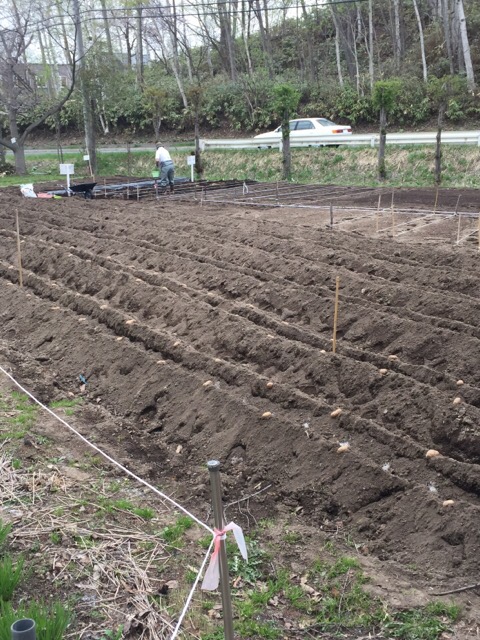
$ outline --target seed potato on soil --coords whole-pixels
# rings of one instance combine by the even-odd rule
[[[366,220],[364,234],[326,228],[319,211],[260,209],[253,214],[262,220],[261,234],[244,208],[199,206],[178,201],[66,200],[24,200],[11,188],[0,193],[0,290],[1,362],[45,402],[59,392],[79,393],[79,373],[88,376],[83,394],[115,415],[127,435],[125,454],[149,468],[152,479],[169,475],[185,485],[185,496],[201,482],[198,468],[211,458],[221,459],[227,501],[272,485],[262,501],[250,504],[256,518],[271,517],[285,507],[319,528],[333,519],[340,521],[377,561],[405,566],[414,560],[425,582],[458,583],[476,577],[480,568],[480,386],[478,314],[480,310],[477,247],[458,249],[447,243],[401,242],[372,235]],[[22,239],[23,289],[17,283],[16,242],[11,211],[19,209]],[[336,275],[342,282],[336,354],[330,353]],[[115,419],[102,425],[104,440],[120,437]],[[452,406],[452,389],[463,379],[461,405]],[[349,439],[348,455],[338,455],[339,442]],[[25,365],[27,355],[39,364],[34,371]],[[53,376],[54,387],[38,372],[43,369]],[[166,450],[180,453],[167,458]],[[442,455],[427,456],[431,449]]]

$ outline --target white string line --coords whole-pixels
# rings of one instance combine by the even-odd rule
[[[132,472],[101,449],[91,442],[65,421],[56,414],[49,408],[43,404],[26,389],[11,375],[0,365],[0,370],[20,389],[32,399],[37,404],[59,421],[82,440],[83,442],[96,451],[115,466],[131,477],[151,490],[183,512],[208,531],[214,536],[214,531],[206,524],[201,521],[193,514],[174,500],[149,483]]]
[[[206,564],[215,540],[214,537],[210,543],[210,544],[205,557],[201,566],[198,572],[194,582],[178,620],[174,630],[169,640],[174,640],[177,636],[184,618],[187,612],[197,586]]]
[[[49,413],[63,424],[89,446],[95,450],[115,466],[169,502],[182,511],[207,530],[214,536],[214,531],[190,512],[168,496],[141,478],[137,476],[83,436],[74,428],[56,414],[50,409],[44,405],[27,390],[0,365],[0,370],[20,389],[25,393],[37,404]],[[177,636],[184,618],[187,612],[199,581],[209,557],[215,538],[213,537],[183,608],[171,637],[170,640],[174,640]]]

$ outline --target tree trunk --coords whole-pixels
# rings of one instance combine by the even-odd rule
[[[461,42],[465,66],[468,87],[470,91],[473,91],[475,87],[475,80],[470,50],[463,3],[463,0],[457,0],[457,8],[460,27]]]
[[[107,14],[106,4],[106,0],[100,0],[101,9],[106,38],[107,40],[107,49],[110,57],[113,58],[112,38],[111,40],[110,26]]]
[[[335,37],[335,46],[336,54],[337,70],[340,87],[344,87],[344,83],[341,64],[340,45],[340,39],[338,26],[334,15]]]
[[[380,136],[378,156],[378,175],[380,180],[384,180],[386,177],[385,156],[386,138],[386,130],[387,126],[386,111],[383,106],[380,110]]]
[[[194,125],[195,147],[195,169],[198,179],[203,179],[204,169],[201,153],[200,144],[199,119],[198,109],[196,109],[194,116]]]
[[[443,27],[444,31],[445,41],[450,68],[450,74],[453,75],[455,71],[451,41],[451,31],[449,15],[448,6],[448,0],[441,0],[442,4],[442,19]]]
[[[412,0],[418,27],[422,62],[423,77],[425,84],[428,80],[428,74],[426,61],[424,40],[424,36],[422,23],[420,14],[418,9],[417,0]]]
[[[400,21],[400,0],[393,0],[394,14],[394,56],[395,66],[398,72],[400,70],[402,62],[402,54],[403,56],[402,43]]]
[[[373,91],[374,79],[374,68],[373,35],[373,0],[369,0],[368,10],[369,12],[368,16],[369,22],[369,47],[368,45],[369,69],[370,87]]]
[[[282,176],[283,180],[291,181],[291,159],[290,136],[290,127],[289,122],[290,118],[290,114],[288,110],[283,111],[283,116],[281,124],[282,126],[282,169],[283,167]]]
[[[442,178],[442,155],[441,138],[445,113],[446,109],[446,104],[444,103],[439,106],[438,116],[437,131],[436,140],[435,163],[435,181],[436,185],[440,185]]]
[[[17,113],[15,109],[11,107],[7,107],[8,111],[8,115],[10,142],[9,148],[13,153],[16,172],[17,175],[26,175],[27,173],[25,154],[24,140],[22,140],[18,130],[17,117]]]
[[[128,22],[127,21],[126,28],[125,37],[125,41],[127,52],[127,66],[130,70],[132,67],[132,50],[133,46],[131,42],[130,41],[130,26]]]
[[[268,30],[264,23],[261,6],[259,0],[255,0],[255,14],[257,18],[259,25],[259,30],[261,43],[267,69],[269,74],[269,78],[273,79],[274,75],[271,48],[269,35]]]
[[[355,72],[356,84],[357,94],[360,94],[360,71],[357,50],[355,33],[353,31],[355,27],[353,23],[351,26],[352,28],[353,50],[354,59],[355,63]]]
[[[137,86],[140,90],[143,86],[144,67],[143,60],[143,29],[142,8],[138,7],[137,10],[136,24],[137,22],[136,31],[136,78]]]
[[[342,47],[350,80],[353,83],[355,83],[356,71],[353,51],[352,50],[352,44],[350,34],[351,30],[346,31],[341,19],[337,11],[336,5],[332,3],[331,9],[335,27],[339,37],[339,41]]]
[[[79,5],[79,0],[73,0],[75,18],[77,41],[77,53],[79,61],[79,71],[80,89],[82,97],[82,106],[84,122],[86,150],[89,157],[89,164],[92,177],[96,174],[97,170],[96,147],[95,132],[92,103],[90,99],[87,85],[85,77],[85,54],[84,50],[82,29],[80,20]]]
[[[225,0],[220,0],[218,3],[218,7],[221,35],[221,45],[225,52],[230,78],[234,83],[237,79],[237,71],[235,58],[234,43],[232,35],[232,27],[229,13],[227,10],[227,4]]]
[[[242,0],[241,23],[241,28],[242,40],[244,45],[245,53],[247,61],[247,66],[248,74],[251,75],[253,74],[253,70],[249,47],[248,37],[246,24],[250,19],[250,10],[247,6],[246,0]]]

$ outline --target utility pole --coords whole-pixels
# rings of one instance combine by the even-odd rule
[[[76,48],[78,57],[80,88],[82,99],[82,106],[84,122],[86,150],[89,157],[89,164],[92,177],[94,177],[97,170],[96,149],[95,130],[93,118],[93,109],[86,80],[85,65],[85,55],[80,14],[79,0],[73,0],[76,36]]]

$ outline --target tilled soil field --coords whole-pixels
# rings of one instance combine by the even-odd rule
[[[45,402],[60,391],[79,393],[82,374],[87,380],[84,396],[108,410],[112,418],[101,423],[102,440],[122,447],[133,468],[141,467],[155,477],[163,473],[179,480],[203,507],[209,501],[203,465],[210,457],[222,460],[228,501],[272,485],[256,508],[256,515],[274,515],[277,508],[291,508],[312,524],[343,523],[375,558],[415,565],[438,582],[462,583],[478,573],[480,562],[480,385],[478,316],[480,309],[477,247],[404,243],[357,233],[329,228],[316,212],[305,225],[307,212],[190,204],[169,200],[148,202],[20,199],[15,189],[0,192],[0,253],[1,337],[0,362]],[[24,287],[18,285],[14,208],[20,212]],[[337,354],[331,354],[335,280],[340,277]],[[83,432],[99,427],[93,413]],[[438,450],[441,456],[426,458],[428,449]],[[336,451],[347,441],[346,452]]]

